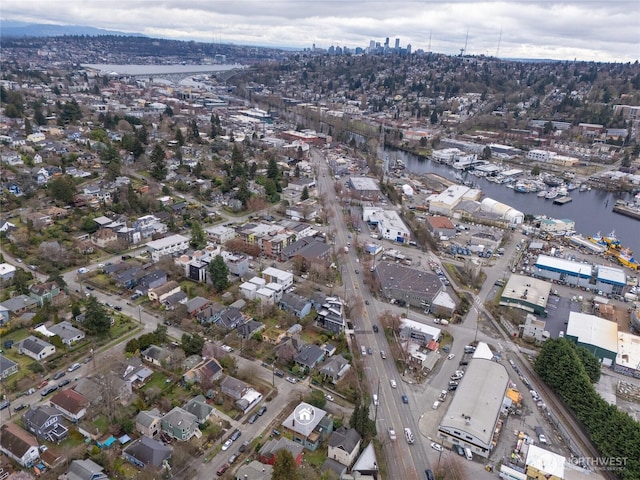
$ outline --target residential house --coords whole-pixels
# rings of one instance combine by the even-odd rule
[[[253,334],[261,331],[265,326],[264,324],[255,320],[251,319],[250,320],[240,325],[236,329],[237,334],[242,338],[246,339],[250,338]]]
[[[294,362],[307,371],[313,370],[318,364],[324,360],[325,351],[316,345],[314,344],[309,344],[302,347],[298,354],[294,358]]]
[[[272,282],[277,283],[283,286],[285,290],[293,286],[293,273],[288,272],[272,267],[267,267],[262,273],[263,277],[268,284]]]
[[[317,316],[316,320],[318,325],[336,334],[342,333],[346,327],[346,316],[344,303],[339,297],[335,296],[336,297],[326,297],[320,307],[316,306]]]
[[[259,459],[261,463],[268,465],[275,465],[276,453],[281,450],[286,450],[291,454],[297,467],[300,467],[302,463],[304,449],[302,445],[294,442],[285,437],[281,437],[277,439],[272,439],[266,442],[259,451]]]
[[[143,360],[154,365],[158,366],[162,366],[162,363],[167,360],[171,356],[171,352],[164,348],[155,345],[151,345],[146,349],[141,352],[141,356]]]
[[[323,239],[311,237],[306,237],[298,240],[287,247],[282,251],[280,259],[285,260],[289,260],[295,257],[299,257],[303,259],[302,266],[307,268],[314,262],[326,261],[330,257],[331,251],[331,246]]]
[[[158,287],[149,290],[147,294],[149,299],[153,301],[163,302],[165,300],[170,296],[176,293],[180,292],[181,288],[179,283],[173,280],[172,280]]]
[[[56,350],[54,346],[45,341],[34,336],[29,336],[18,343],[18,352],[21,354],[27,355],[35,360],[40,361],[50,356],[55,354]]]
[[[48,331],[58,336],[62,341],[62,343],[70,347],[75,343],[79,342],[85,338],[84,332],[80,330],[73,326],[70,322],[66,321],[62,321],[47,328]]]
[[[273,472],[273,466],[264,464],[254,460],[249,463],[241,465],[236,471],[235,480],[272,480]]]
[[[335,385],[346,373],[349,370],[350,366],[349,362],[341,355],[335,355],[328,360],[322,367],[319,371],[325,381],[329,381]]]
[[[108,228],[103,228],[95,232],[91,237],[91,242],[95,245],[101,248],[105,248],[114,242],[118,241],[118,237],[117,232],[112,229]]]
[[[296,443],[300,444],[308,450],[315,451],[323,441],[327,439],[331,433],[333,428],[333,419],[327,415],[327,412],[302,401],[285,420],[282,424],[283,428],[292,435],[292,440]]]
[[[56,408],[69,420],[75,424],[85,416],[89,400],[81,394],[71,389],[59,390],[49,401],[50,405]]]
[[[202,395],[198,395],[190,400],[183,406],[184,410],[192,414],[196,417],[199,424],[204,424],[211,416],[215,410],[212,406],[207,403],[205,397]]]
[[[109,385],[111,390],[110,394],[115,402],[121,405],[127,405],[131,399],[132,395],[132,384],[114,373],[100,374],[95,375],[90,378],[84,377],[80,377],[73,388],[76,391],[87,397],[92,405],[96,405],[103,401],[104,386]]]
[[[58,443],[68,437],[68,429],[63,424],[63,414],[57,408],[49,406],[42,405],[40,406],[32,406],[22,417],[24,424],[27,430],[33,433],[39,438],[53,442]]]
[[[83,459],[81,460],[77,459],[72,461],[66,473],[66,480],[109,480],[109,477],[104,472],[104,468],[90,459]]]
[[[172,451],[171,447],[149,437],[144,436],[133,442],[123,450],[123,458],[139,468],[152,467],[158,469],[171,457]]]
[[[221,378],[223,369],[215,358],[211,358],[209,359],[205,359],[193,368],[184,373],[183,380],[187,383],[197,383],[202,385],[206,388],[210,388],[213,384],[213,383]]]
[[[143,363],[141,359],[137,357],[134,357],[128,360],[122,377],[129,385],[128,389],[132,392],[132,388],[140,388],[148,382],[153,374],[153,371],[145,365]]]
[[[236,328],[244,322],[244,317],[239,309],[234,307],[228,307],[220,314],[219,319],[216,323],[216,325],[227,330],[232,330]]]
[[[311,311],[311,304],[310,300],[294,293],[289,292],[282,294],[282,298],[279,303],[280,308],[295,315],[297,318],[302,318],[308,315]]]
[[[214,301],[213,303],[206,307],[200,312],[196,316],[197,321],[202,324],[209,324],[214,323],[216,324],[220,321],[222,314],[228,309],[223,305]]]
[[[42,307],[46,303],[50,303],[55,297],[61,293],[61,290],[56,282],[44,282],[46,283],[37,284],[30,286],[30,296],[35,299],[39,306]]]
[[[142,293],[148,292],[148,290],[157,288],[167,283],[167,275],[165,271],[159,270],[153,270],[146,273],[139,278],[137,280],[135,285],[137,290],[138,290]]]
[[[10,314],[14,316],[19,316],[37,306],[37,301],[26,295],[22,294],[11,298],[5,301],[0,304],[8,310]]]
[[[197,296],[190,300],[185,304],[188,315],[192,317],[195,317],[211,304],[209,300],[205,298]]]
[[[221,381],[220,386],[221,392],[235,400],[241,399],[250,387],[249,385],[242,381],[234,378],[230,376],[227,376]]]
[[[342,426],[333,432],[329,438],[328,445],[328,458],[335,460],[348,467],[353,463],[360,448],[362,439],[359,433],[353,428],[349,428]]]
[[[161,427],[162,431],[171,437],[181,441],[186,441],[195,435],[199,438],[202,435],[198,428],[198,420],[196,416],[179,407],[174,407],[171,411],[165,414],[161,419]]]
[[[148,411],[140,411],[136,417],[136,430],[146,437],[155,438],[161,430],[161,416],[159,410],[155,408]]]
[[[4,380],[10,376],[18,372],[19,365],[16,363],[2,355],[0,355],[0,379]]]
[[[7,282],[13,279],[14,275],[16,271],[16,267],[10,264],[6,263],[0,263],[0,280],[4,282]],[[0,230],[0,234],[2,232],[1,228]]]
[[[13,423],[5,423],[0,429],[0,451],[15,461],[24,468],[28,468],[34,465],[39,459],[39,446],[37,438]]]

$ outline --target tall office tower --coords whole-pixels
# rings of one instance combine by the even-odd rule
[[[384,43],[385,48],[388,48],[389,46],[389,41],[390,41],[389,37],[386,37],[385,44]]]
[[[407,44],[406,50],[407,52],[407,54],[411,54],[411,48],[412,48],[411,44]]]
[[[370,40],[369,48],[369,52],[372,53],[375,51],[375,42],[374,40]]]
[[[397,38],[395,40],[395,49],[397,52],[400,48],[400,40],[401,39]]]
[[[316,46],[314,42],[312,46],[312,51],[315,51],[316,50]]]

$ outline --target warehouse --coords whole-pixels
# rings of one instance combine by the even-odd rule
[[[523,223],[524,219],[524,214],[508,205],[487,197],[488,198],[483,199],[480,205],[480,211],[496,216],[498,219],[506,221],[512,225]]]
[[[477,201],[480,197],[482,192],[479,190],[460,185],[452,185],[439,194],[433,195],[429,198],[429,212],[431,213],[451,216],[453,210],[462,200],[472,200]]]
[[[380,197],[380,191],[377,182],[373,178],[365,177],[350,177],[348,183],[352,193],[352,197],[356,199],[378,201]]]
[[[547,313],[546,308],[552,285],[548,282],[542,280],[521,275],[512,274],[510,277],[502,293],[500,300],[500,305],[521,309],[539,316],[546,317]]]
[[[474,357],[470,363],[446,412],[442,419],[438,429],[438,436],[442,439],[442,443],[448,446],[456,444],[464,448],[469,448],[473,453],[487,459],[497,442],[501,428],[499,424],[502,406],[509,382],[509,378],[506,368],[500,363],[486,359]]]
[[[539,255],[535,264],[533,273],[535,276],[565,284],[587,288],[590,288],[590,281],[593,270],[592,265],[544,255]]]
[[[388,299],[403,305],[409,304],[410,306],[426,310],[430,309],[433,300],[442,289],[442,284],[438,276],[416,269],[406,267],[395,263],[387,262],[379,262],[376,267],[375,274],[379,281],[383,296]]]
[[[617,323],[592,315],[575,312],[570,312],[565,337],[579,346],[584,347],[594,355],[606,366],[611,366],[615,361],[617,355],[618,343],[618,328]]]
[[[604,266],[601,265],[596,267],[597,272],[596,277],[596,290],[605,294],[619,295],[623,295],[623,290],[627,285],[627,281],[625,271],[619,268]]]

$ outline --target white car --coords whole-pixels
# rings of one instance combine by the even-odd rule
[[[334,397],[333,396],[329,394],[325,394],[325,399],[329,401],[334,401]]]
[[[431,442],[430,447],[439,452],[441,452],[443,451],[443,447],[439,444],[434,442]]]
[[[455,356],[455,354],[454,353],[450,353],[447,357],[448,360],[452,360]]]
[[[229,449],[233,442],[231,439],[228,439],[222,446],[222,451],[225,451]]]
[[[221,348],[225,351],[229,353],[233,351],[233,350],[230,346],[226,345],[222,345]]]
[[[397,389],[397,385],[395,380],[391,379],[390,382],[391,387],[395,389],[396,387]]]

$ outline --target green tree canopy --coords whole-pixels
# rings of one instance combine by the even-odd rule
[[[183,350],[187,356],[196,354],[198,355],[202,354],[202,350],[205,342],[204,338],[196,334],[190,335],[184,332],[181,338],[182,346]]]
[[[225,290],[228,286],[229,282],[228,278],[229,270],[223,259],[222,255],[217,255],[214,259],[209,265],[209,270],[211,281],[214,287],[217,292],[221,292]]]
[[[272,480],[299,480],[299,476],[293,455],[288,450],[282,449],[276,452],[272,475]]]
[[[53,199],[66,205],[73,203],[75,192],[76,194],[76,186],[71,176],[67,175],[63,175],[54,179],[48,184],[48,188]]]
[[[105,307],[102,303],[98,302],[97,298],[92,295],[88,298],[86,305],[85,318],[83,325],[90,335],[104,336],[108,334],[111,326],[111,320]]]
[[[300,197],[302,201],[307,200],[309,197],[309,191],[307,186],[306,185],[303,189]]]
[[[191,226],[191,233],[190,244],[191,248],[198,250],[203,248],[206,246],[207,242],[206,238],[205,233],[201,225],[198,221],[192,221]]]

